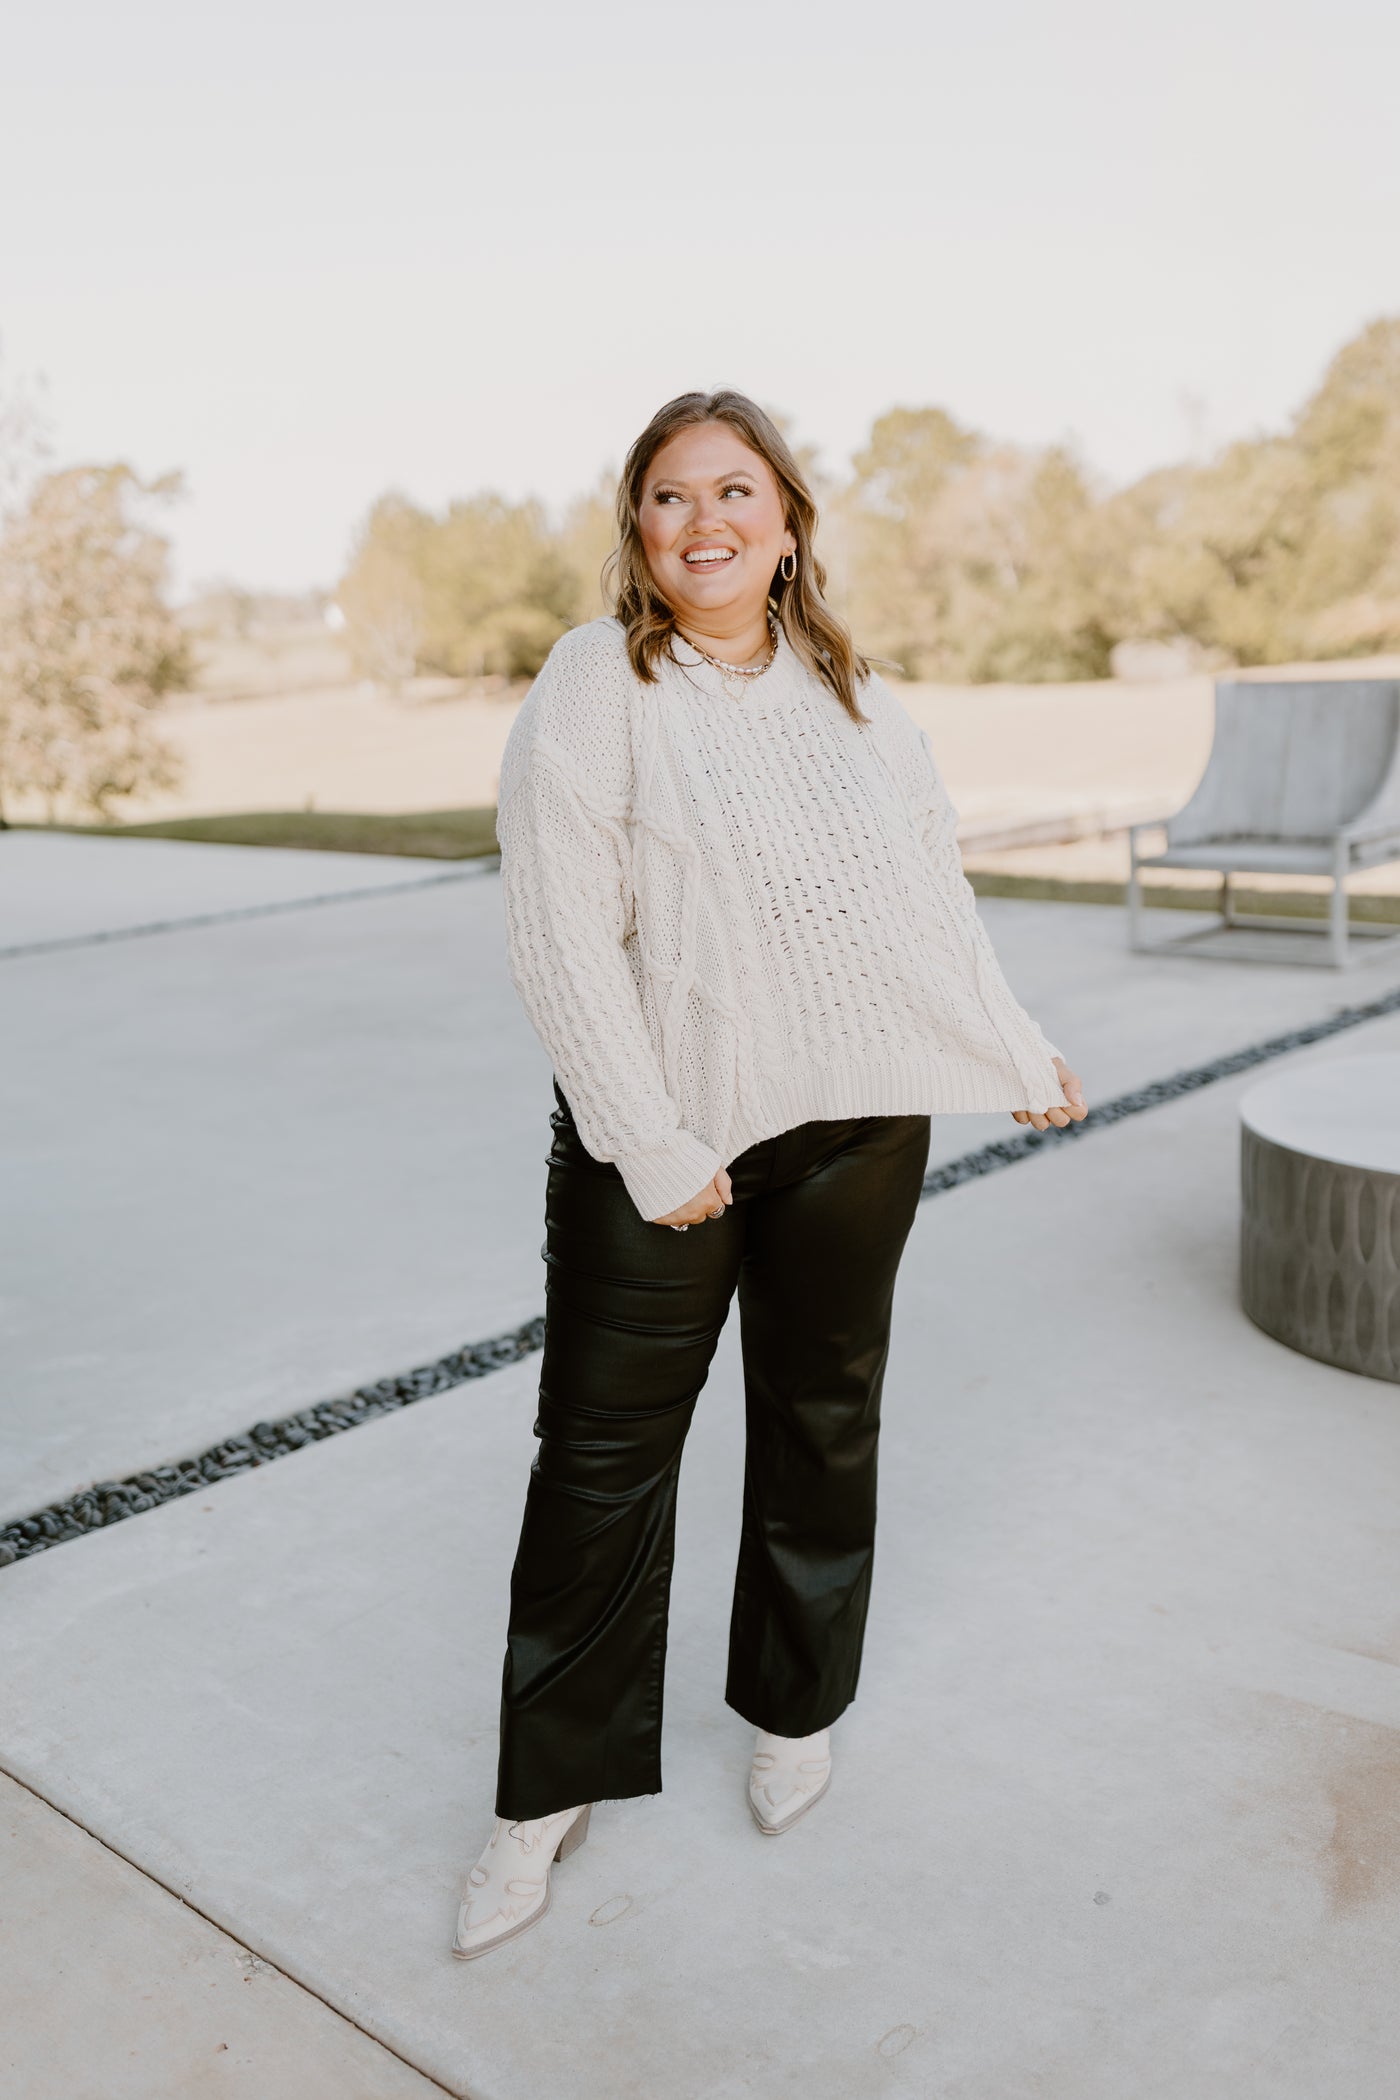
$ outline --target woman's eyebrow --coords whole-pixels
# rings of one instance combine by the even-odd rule
[[[754,471],[745,467],[737,467],[710,477],[711,485],[719,485],[740,478],[754,480]],[[686,478],[674,475],[658,474],[653,481],[652,486],[668,486],[683,490],[693,485]],[[700,477],[702,483],[707,477]]]

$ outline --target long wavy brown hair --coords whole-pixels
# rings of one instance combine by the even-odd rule
[[[847,625],[824,602],[826,574],[813,545],[818,516],[815,500],[788,443],[771,418],[749,398],[731,389],[681,394],[658,410],[627,453],[617,497],[618,542],[603,569],[604,588],[625,631],[631,664],[641,681],[656,682],[658,660],[671,653],[676,621],[673,609],[658,590],[645,554],[639,520],[639,507],[648,470],[657,453],[682,429],[709,422],[725,422],[770,467],[781,493],[787,526],[797,542],[796,574],[790,582],[776,569],[768,595],[795,654],[827,685],[857,723],[870,719],[860,709],[856,686],[869,676],[869,662],[855,650]]]

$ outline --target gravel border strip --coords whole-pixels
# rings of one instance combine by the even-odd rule
[[[498,871],[499,855],[475,857],[469,866],[427,876],[228,909],[127,927],[0,947],[0,961],[77,950],[185,930],[196,929],[346,903],[359,902],[464,881],[484,872]]]
[[[102,1481],[0,1528],[0,1568],[287,1455],[296,1450],[519,1361],[543,1346],[544,1318],[539,1316],[506,1333],[475,1344],[401,1375],[389,1377],[279,1419],[262,1421],[190,1458],[113,1481]],[[1069,1142],[1400,1009],[1400,987],[1380,997],[1122,1094],[1091,1110],[1083,1122],[992,1142],[933,1169],[925,1178],[921,1201],[1018,1163],[1046,1147]]]
[[[1017,1163],[1044,1147],[1077,1140],[1086,1135],[1373,1020],[1400,1011],[1400,987],[1362,1005],[1342,1007],[1329,1016],[1130,1091],[1091,1109],[1081,1122],[1040,1132],[1028,1129],[1016,1137],[995,1141],[931,1170],[922,1186],[924,1199]]]
[[[271,1462],[312,1444],[521,1360],[543,1345],[544,1321],[541,1315],[502,1335],[467,1346],[436,1361],[279,1418],[259,1421],[248,1432],[229,1437],[191,1458],[142,1471],[118,1481],[100,1481],[25,1518],[0,1526],[0,1567],[9,1564]]]

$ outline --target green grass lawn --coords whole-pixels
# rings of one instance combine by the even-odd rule
[[[24,827],[62,830],[92,836],[157,838],[336,852],[373,853],[451,860],[496,854],[495,809],[486,807],[398,814],[322,811],[259,811],[123,825]]]
[[[1127,885],[1123,882],[1042,876],[972,868],[967,876],[976,895],[1123,906],[1127,899]],[[1235,909],[1243,913],[1326,921],[1329,900],[1324,893],[1251,890],[1237,883],[1234,892]],[[1219,908],[1218,887],[1190,886],[1148,881],[1144,885],[1143,901],[1146,908],[1216,912]],[[1390,894],[1351,894],[1348,899],[1351,923],[1400,924],[1400,895]]]

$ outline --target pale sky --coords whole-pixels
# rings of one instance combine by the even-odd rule
[[[191,494],[171,520],[182,585],[219,574],[264,587],[333,583],[359,516],[389,486],[431,505],[486,487],[558,504],[611,467],[658,403],[688,387],[735,384],[777,409],[838,469],[888,406],[935,403],[983,429],[1029,443],[1069,439],[1113,479],[1287,418],[1346,337],[1375,314],[1400,311],[1399,12],[1391,0],[1180,0],[1168,10],[1109,0],[1007,0],[987,8],[874,0],[712,0],[682,8],[648,0],[504,0],[490,8],[416,0],[251,0],[216,10],[168,0],[48,0],[9,15],[0,88],[0,341],[4,378],[43,374],[60,459],[125,457],[145,473],[184,468]]]

